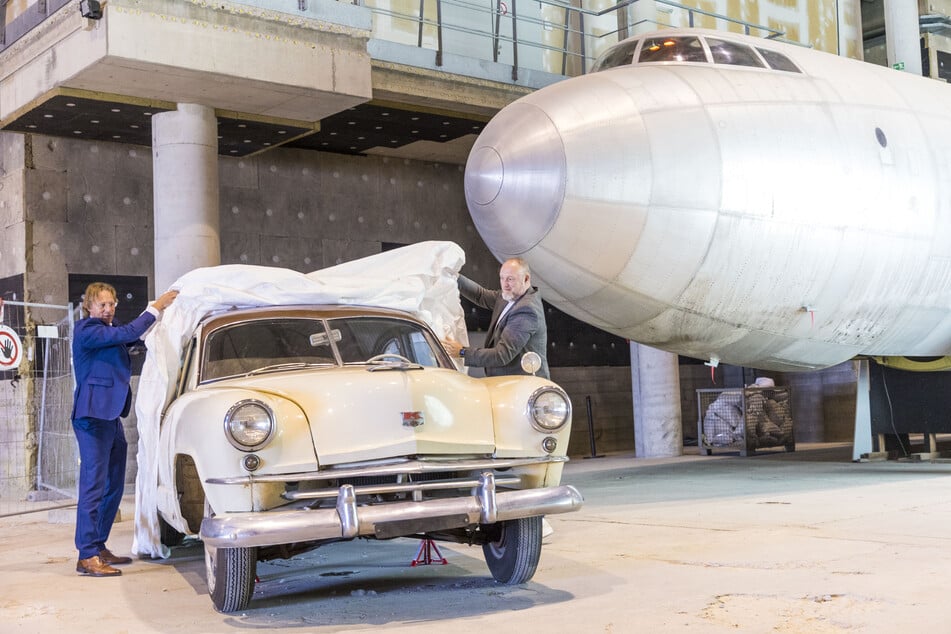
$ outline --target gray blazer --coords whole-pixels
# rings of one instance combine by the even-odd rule
[[[516,300],[511,309],[499,320],[500,315],[508,302],[503,298],[500,290],[488,290],[463,275],[458,276],[458,285],[461,295],[478,306],[493,310],[492,317],[485,341],[485,348],[465,348],[464,365],[484,368],[486,376],[517,375],[527,374],[521,368],[521,357],[525,352],[534,351],[541,357],[542,365],[536,375],[550,379],[546,352],[547,344],[547,329],[541,297],[536,287],[532,287]]]

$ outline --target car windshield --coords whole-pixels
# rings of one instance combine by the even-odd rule
[[[247,374],[298,369],[309,367],[332,367],[341,364],[365,363],[377,355],[397,355],[418,366],[439,367],[441,355],[439,345],[428,331],[412,321],[386,317],[348,317],[329,320],[287,317],[255,320],[227,326],[210,333],[205,342],[200,380],[206,381]],[[396,357],[387,356],[385,360],[400,360]]]
[[[328,324],[332,331],[340,334],[333,337],[343,363],[363,363],[372,358],[381,355],[398,355],[413,363],[428,367],[440,366],[438,351],[442,349],[428,332],[413,322],[389,318],[372,317],[329,319]]]

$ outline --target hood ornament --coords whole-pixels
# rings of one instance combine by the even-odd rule
[[[403,426],[413,428],[418,427],[424,424],[424,414],[420,411],[413,411],[409,412],[401,412]]]

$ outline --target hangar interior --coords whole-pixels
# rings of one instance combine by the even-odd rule
[[[175,111],[179,104],[196,103],[213,110],[217,128],[215,226],[219,252],[202,254],[204,264],[235,263],[283,267],[306,272],[423,240],[452,240],[466,250],[465,274],[492,288],[499,265],[482,241],[466,208],[462,179],[468,150],[485,123],[502,107],[533,90],[587,70],[603,48],[630,34],[664,25],[692,25],[776,36],[827,51],[885,64],[883,2],[828,0],[709,2],[694,10],[663,0],[598,4],[597,10],[549,0],[512,10],[500,1],[488,9],[453,3],[437,14],[435,1],[412,6],[376,0],[351,5],[330,0],[183,2],[175,0],[111,0],[107,3],[24,0],[0,5],[4,33],[0,43],[0,293],[6,300],[58,305],[77,302],[88,279],[113,281],[132,315],[163,289],[155,281],[166,255],[157,252],[152,116]],[[548,307],[549,355],[553,379],[567,389],[576,407],[570,454],[626,451],[635,447],[629,343]],[[792,389],[797,442],[851,441],[857,379],[851,363],[812,373],[782,374],[721,366],[714,375],[700,361],[680,359],[680,391],[684,445],[697,443],[697,389],[741,386],[764,374]],[[951,0],[919,1],[923,73],[944,82],[951,73],[949,34]],[[13,484],[37,467],[35,450],[18,448],[38,423],[29,415],[3,418],[0,466]],[[17,411],[28,411],[31,358],[24,371],[0,373],[2,400]],[[38,306],[24,316],[24,336],[55,318]],[[473,334],[486,327],[488,314],[467,305],[467,323]],[[135,419],[126,420],[131,444],[128,480],[135,478]]]

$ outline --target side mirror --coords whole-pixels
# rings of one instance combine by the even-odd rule
[[[532,350],[524,354],[521,359],[521,368],[527,373],[533,375],[541,368],[542,363],[540,355]]]

